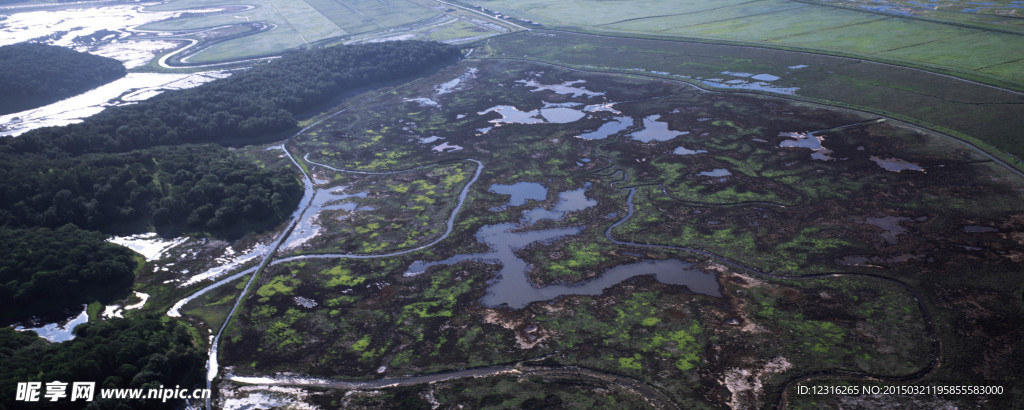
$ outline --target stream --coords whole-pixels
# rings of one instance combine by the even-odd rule
[[[506,305],[513,308],[520,308],[532,302],[546,300],[566,294],[600,294],[603,289],[635,274],[627,276],[625,272],[629,270],[655,274],[658,280],[667,283],[678,283],[667,272],[684,272],[687,282],[680,282],[695,292],[716,296],[722,296],[715,275],[691,269],[694,264],[676,259],[657,261],[643,261],[610,269],[598,278],[582,286],[550,286],[543,288],[533,288],[524,274],[526,262],[516,258],[513,251],[535,242],[550,241],[561,237],[578,234],[583,228],[577,227],[558,228],[538,231],[512,232],[518,225],[507,223],[483,226],[478,232],[476,238],[490,247],[488,252],[460,255],[441,261],[430,262],[416,261],[408,268],[407,277],[422,274],[431,266],[456,263],[467,260],[501,261],[500,280],[491,282],[488,294],[480,301],[488,306]],[[912,374],[894,376],[837,370],[799,374],[784,383],[779,404],[784,406],[793,385],[810,380],[825,378],[848,378],[903,382],[918,380],[936,370],[941,357],[941,342],[937,336],[931,313],[916,290],[900,280],[873,274],[836,272],[799,276],[775,274],[758,270],[705,250],[679,246],[631,242],[615,239],[613,230],[625,223],[637,213],[634,201],[637,186],[620,188],[628,190],[626,215],[608,227],[604,233],[606,239],[617,245],[652,248],[680,251],[713,259],[736,270],[774,279],[799,281],[848,276],[866,277],[896,284],[913,296],[923,316],[934,353],[933,360]],[[284,376],[266,377],[243,377],[226,374],[225,379],[244,384],[307,386],[347,389],[373,389],[429,383],[471,377],[483,377],[511,374],[541,375],[558,373],[597,378],[622,385],[662,407],[675,407],[674,403],[657,390],[631,379],[591,370],[572,367],[526,368],[519,364],[514,366],[492,366],[430,375],[349,381]],[[272,256],[306,215],[316,190],[309,175],[303,170],[306,195],[291,221],[258,266],[211,285],[179,302],[178,308],[194,298],[221,284],[250,272],[254,273],[239,296],[212,343],[207,375],[208,389],[217,375],[217,356],[220,337],[261,270],[268,265],[303,259],[335,258],[340,259],[366,259],[398,256],[431,247],[446,239],[453,232],[455,219],[464,204],[471,186],[478,180],[484,165],[475,159],[464,159],[477,164],[473,178],[463,187],[457,204],[448,218],[446,232],[432,242],[412,249],[381,254],[310,254],[287,257],[274,260]],[[339,169],[309,160],[307,153],[304,157],[307,163],[340,172],[369,175],[396,174],[434,165],[430,164],[399,171],[374,172]],[[295,157],[285,149],[292,162],[301,169]],[[526,212],[552,212],[539,207]],[[612,176],[622,172],[625,181],[625,171],[613,169]],[[316,123],[296,133],[302,134]],[[586,201],[582,188],[578,194]],[[690,275],[694,272],[708,277]]]

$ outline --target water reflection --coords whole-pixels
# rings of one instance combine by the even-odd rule
[[[618,117],[613,117],[611,121],[602,125],[595,131],[582,134],[577,137],[579,138],[589,140],[600,140],[622,131],[629,127],[633,124],[633,118],[626,116],[620,116]]]
[[[597,201],[586,197],[585,190],[591,186],[588,182],[584,187],[574,190],[566,191],[559,193],[559,201],[551,211],[540,207],[523,212],[523,221],[527,224],[533,224],[542,220],[548,219],[553,220],[560,220],[565,217],[565,213],[579,211],[597,205]]]
[[[0,116],[0,136],[16,136],[36,128],[67,125],[80,122],[85,118],[103,111],[106,107],[130,104],[159,94],[163,91],[190,88],[229,75],[226,71],[189,74],[141,73],[131,73],[122,78],[80,94],[45,106],[24,111]]]
[[[643,118],[643,129],[634,132],[630,134],[631,138],[645,143],[655,141],[668,141],[678,136],[690,134],[688,131],[681,131],[669,130],[667,122],[657,121],[662,117],[659,115],[651,115]]]
[[[522,111],[513,106],[507,105],[498,105],[477,113],[483,115],[493,112],[500,114],[503,117],[488,121],[497,126],[510,123],[523,124],[534,124],[546,122],[544,119],[539,117],[539,110]]]
[[[698,174],[702,176],[717,177],[721,177],[728,176],[732,175],[730,171],[726,169],[722,168],[717,168],[710,171],[701,172]]]
[[[780,141],[779,147],[802,148],[806,148],[812,151],[810,155],[813,160],[830,161],[834,159],[829,155],[833,152],[823,146],[824,137],[811,134],[813,133],[785,132],[780,132],[779,136],[789,137],[793,139]]]
[[[63,322],[55,323],[50,323],[39,327],[29,328],[25,328],[21,326],[16,327],[15,330],[20,331],[35,331],[41,337],[51,342],[62,342],[74,339],[73,331],[77,326],[88,322],[88,318],[87,305],[83,305],[83,309],[81,313]]]
[[[586,114],[579,110],[569,108],[556,107],[552,108],[540,108],[540,115],[549,122],[554,123],[568,123],[577,121],[583,118]]]
[[[874,162],[879,166],[891,172],[899,172],[907,170],[925,172],[924,168],[919,165],[897,158],[883,158],[876,156],[871,156],[870,160]]]
[[[515,82],[523,84],[534,89],[530,91],[537,92],[547,90],[552,91],[558,94],[569,95],[574,98],[578,98],[582,96],[591,97],[602,96],[606,93],[600,92],[594,92],[582,87],[575,87],[576,84],[586,83],[586,80],[579,80],[567,81],[560,84],[547,85],[539,83],[538,81],[532,79],[530,80],[519,80]]]
[[[527,201],[532,200],[543,201],[547,195],[547,189],[539,183],[533,182],[521,182],[510,185],[494,184],[490,186],[489,191],[499,194],[510,196],[507,206],[519,206],[524,205]]]

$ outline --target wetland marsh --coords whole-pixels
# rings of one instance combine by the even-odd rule
[[[960,376],[935,367],[940,359],[947,367],[995,353],[932,323],[936,319],[970,325],[967,313],[944,307],[971,294],[947,292],[941,283],[962,283],[955,273],[964,266],[985,261],[972,277],[976,293],[1016,272],[1016,239],[987,230],[967,233],[962,226],[998,225],[1014,231],[1022,181],[953,140],[866,114],[760,96],[705,92],[683,83],[576,71],[521,62],[479,59],[388,91],[357,96],[342,112],[292,138],[286,145],[302,156],[323,187],[343,186],[357,208],[332,210],[349,216],[319,219],[345,222],[315,235],[310,249],[267,266],[225,331],[219,360],[238,381],[282,373],[356,382],[405,375],[442,374],[464,368],[479,368],[543,357],[544,365],[575,366],[628,378],[658,390],[682,407],[762,405],[792,398],[785,393],[805,374],[843,375],[884,380],[956,380]],[[372,220],[389,221],[396,234],[418,224],[429,230],[406,238],[405,252],[343,245],[331,254],[332,243],[398,243],[380,238],[392,229]],[[542,109],[604,106],[572,121],[550,121]],[[877,158],[896,159],[926,168],[929,172],[896,172],[879,164]],[[599,139],[576,138],[611,121],[627,124]],[[947,198],[962,198],[982,185],[987,196],[946,207]],[[466,160],[480,161],[478,182],[466,186]],[[429,228],[436,216],[449,216],[447,236]],[[792,332],[797,343],[764,342],[764,336]],[[458,152],[432,149],[440,141],[462,147]],[[585,86],[585,93],[537,85]],[[438,104],[403,104],[412,98],[429,98]],[[1005,326],[982,331],[1014,332],[1011,319]],[[461,78],[457,89],[437,86]],[[450,211],[460,191],[462,209]],[[985,305],[995,315],[1008,309]],[[646,130],[657,137],[635,138]]]
[[[580,4],[472,1],[499,11],[431,0],[259,2],[236,3],[183,0],[157,5],[109,8],[146,26],[96,31],[97,19],[73,27],[56,23],[48,40],[111,53],[137,69],[123,81],[50,107],[2,118],[6,133],[89,115],[107,105],[121,105],[229,75],[222,71],[193,74],[142,73],[137,71],[245,63],[297,48],[420,37],[466,44],[464,58],[417,78],[403,78],[314,107],[284,141],[231,149],[260,168],[291,169],[305,191],[286,223],[226,241],[209,236],[158,238],[153,234],[109,238],[142,254],[132,295],[105,307],[97,302],[69,312],[66,321],[31,327],[52,342],[73,339],[76,325],[155,313],[189,324],[188,339],[207,352],[206,380],[217,396],[208,405],[231,409],[251,406],[536,408],[550,406],[683,408],[1005,407],[1021,401],[1024,253],[1024,180],[1019,62],[999,51],[1019,43],[1019,28],[998,11],[1017,6],[1007,2],[964,10],[914,9],[913,1],[882,10],[861,1],[727,2],[717,8],[659,3],[602,17],[586,13],[553,17]],[[798,387],[847,384],[1003,385],[1007,395],[843,398],[798,395]],[[629,34],[631,38],[542,29],[524,16],[550,26],[567,22],[591,32]],[[954,62],[941,49],[975,39],[981,46]],[[887,49],[878,48],[872,28],[905,33]],[[939,28],[931,45],[911,39],[927,28]],[[820,31],[829,31],[828,55],[802,52],[825,48]],[[0,41],[16,41],[27,33],[7,29]],[[896,30],[892,15],[918,18]],[[952,77],[949,73],[1008,87],[1002,88]],[[708,38],[741,41],[742,45],[705,42]],[[787,50],[748,47],[762,41]],[[680,35],[701,36],[700,42],[678,41]],[[899,67],[850,56],[908,65]]]

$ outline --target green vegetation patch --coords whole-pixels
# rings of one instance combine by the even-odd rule
[[[757,349],[766,355],[781,354],[800,369],[827,368],[840,368],[861,370],[876,374],[899,375],[912,373],[926,365],[932,349],[922,315],[912,295],[899,285],[878,279],[848,276],[793,282],[785,287],[768,285],[758,289],[749,289],[755,321],[758,325],[769,326],[777,332],[793,335],[794,346],[768,342]]]
[[[1016,336],[1010,308],[972,307],[971,301],[1000,300],[1017,269],[1016,239],[1020,181],[995,172],[984,157],[952,140],[854,113],[764,96],[696,92],[684,84],[560,69],[552,66],[493,60],[472,61],[390,90],[379,90],[351,99],[348,109],[295,139],[293,150],[332,167],[397,174],[348,174],[310,165],[321,190],[344,186],[347,194],[366,192],[365,197],[345,199],[374,207],[376,215],[330,213],[340,223],[324,231],[335,239],[397,244],[389,235],[446,218],[449,205],[474,170],[469,157],[485,166],[444,245],[378,259],[310,259],[287,266],[272,265],[258,284],[276,292],[266,300],[250,297],[222,349],[223,362],[256,375],[280,372],[363,379],[437,373],[529,361],[546,366],[575,366],[638,380],[660,390],[683,408],[725,406],[733,399],[722,387],[724,374],[757,374],[765,393],[744,406],[758,408],[775,401],[790,377],[808,372],[849,372],[899,377],[919,371],[933,359],[934,345],[918,301],[932,309],[942,345],[972,359],[942,358],[971,376],[954,376],[939,368],[930,381],[1003,377],[1013,372],[991,366],[975,369],[989,355],[1014,364],[1012,342],[975,343],[951,324],[985,335],[991,319],[1008,324],[995,330]],[[530,278],[577,283],[623,262],[681,257],[718,276],[722,297],[700,295],[645,275],[618,283],[596,296],[564,296],[518,309],[482,306],[480,302],[501,266],[490,261],[466,260],[413,274],[410,265],[487,251],[479,228],[497,223],[519,232],[582,226],[580,234],[514,251],[535,268]],[[509,106],[525,115],[553,107],[597,107],[573,122],[510,123],[492,107]],[[489,185],[536,181],[548,189],[545,199],[508,207],[508,196],[487,192]],[[561,193],[582,187],[593,206],[533,221],[525,212],[560,214]],[[446,401],[487,407],[522,403],[527,397],[466,394]],[[598,141],[575,138],[619,117],[630,117],[632,127]],[[789,62],[744,60],[739,53],[717,61],[730,69],[749,67],[752,75]],[[525,39],[549,42],[539,32],[493,39],[490,46],[533,52]],[[647,118],[655,118],[675,135],[644,142],[632,138]],[[892,157],[922,167],[895,172],[880,166]],[[904,79],[873,79],[856,87],[897,87]],[[783,144],[808,131],[814,134],[794,148]],[[559,93],[555,86],[584,88],[590,93]],[[695,58],[694,68],[712,70],[711,61]],[[998,227],[998,232],[973,232],[965,226]],[[562,46],[566,60],[580,58],[574,48]],[[744,269],[740,266],[797,278],[782,279]]]
[[[350,287],[358,285],[364,282],[367,278],[354,276],[351,270],[347,269],[342,266],[336,266],[328,270],[324,270],[319,273],[329,276],[325,284],[328,288],[333,288],[339,286],[345,286]]]
[[[298,279],[281,276],[276,276],[268,283],[260,287],[255,293],[260,296],[260,301],[267,301],[271,297],[275,295],[292,295],[295,287],[302,282]]]

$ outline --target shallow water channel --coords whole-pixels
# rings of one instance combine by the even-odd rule
[[[594,280],[574,285],[555,285],[536,288],[527,275],[530,269],[529,263],[515,255],[516,251],[538,242],[549,242],[560,238],[579,234],[583,227],[569,227],[527,231],[515,231],[544,219],[561,220],[568,212],[579,211],[597,205],[597,201],[586,197],[587,186],[559,193],[559,202],[550,210],[540,207],[524,211],[521,224],[505,223],[483,226],[476,234],[476,239],[490,248],[487,252],[457,255],[441,261],[414,261],[404,275],[408,277],[424,274],[430,267],[441,265],[451,265],[467,261],[477,261],[487,263],[497,263],[502,266],[497,275],[489,284],[488,293],[481,299],[481,303],[489,307],[507,306],[514,309],[520,309],[533,302],[552,300],[565,295],[601,295],[604,290],[632,277],[651,274],[662,283],[684,285],[694,292],[714,296],[721,296],[715,275],[692,268],[694,264],[674,259],[653,261],[644,261],[617,266],[606,271]],[[544,187],[539,184],[522,182],[512,185],[492,185],[491,190],[499,193],[512,195],[509,205],[525,205],[528,193],[532,199],[543,199]]]
[[[430,262],[416,261],[409,268],[405,276],[414,276],[424,273],[432,266],[457,264],[466,261],[478,261],[488,263],[500,263],[502,267],[494,280],[490,282],[487,295],[481,299],[481,303],[489,307],[507,306],[514,309],[521,309],[533,302],[553,300],[566,295],[600,295],[606,289],[635,276],[653,274],[658,281],[668,284],[684,285],[694,292],[712,296],[721,296],[716,275],[692,268],[694,264],[674,259],[653,261],[649,260],[617,266],[606,271],[596,279],[576,285],[555,285],[536,288],[527,276],[530,266],[526,261],[516,256],[515,251],[537,242],[543,242],[577,234],[582,231],[582,227],[573,227],[521,232],[513,232],[517,225],[510,223],[483,226],[477,233],[476,238],[489,246],[490,251],[482,253],[457,255],[441,261]]]

